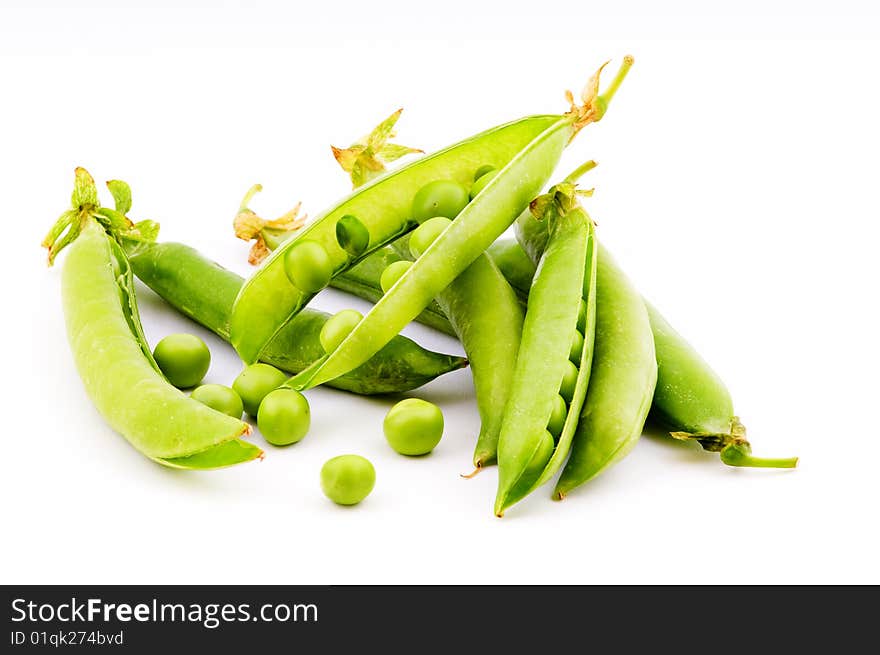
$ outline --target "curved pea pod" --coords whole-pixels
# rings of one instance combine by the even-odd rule
[[[487,256],[492,260],[514,290],[523,304],[527,301],[532,283],[536,270],[536,266],[516,240],[512,238],[501,238],[494,242],[487,251]],[[532,216],[528,216],[525,220],[531,220]]]
[[[196,250],[179,242],[148,243],[126,242],[126,246],[133,271],[150,288],[180,312],[227,340],[229,336],[228,322],[234,300],[244,281],[241,277],[204,257]],[[332,382],[331,386],[363,395],[404,392],[419,387],[441,375],[466,366],[467,359],[426,350],[408,338],[398,335],[372,358],[356,369]],[[326,313],[306,308],[278,333],[265,350],[261,360],[293,374],[299,372],[324,354],[318,335],[329,317]]]
[[[752,455],[745,428],[735,414],[731,396],[725,384],[708,364],[650,303],[645,302],[653,333],[658,367],[658,378],[650,415],[660,423],[670,428],[672,437],[685,440],[696,440],[708,451],[720,452],[721,461],[732,466],[778,468],[795,468],[799,458],[760,458]]]
[[[313,386],[342,375],[370,357],[428,305],[435,296],[458,276],[508,227],[549,178],[565,146],[581,128],[602,118],[610,101],[631,66],[633,61],[628,56],[606,94],[598,95],[599,74],[594,75],[582,95],[583,105],[576,105],[571,94],[572,109],[564,115],[534,116],[497,127],[376,179],[357,190],[352,196],[327,212],[273,254],[266,264],[243,288],[236,301],[231,322],[231,342],[245,361],[254,362],[271,338],[309,298],[287,280],[285,253],[303,239],[316,242],[325,249],[333,275],[355,263],[336,241],[336,222],[345,215],[356,216],[370,233],[370,244],[363,256],[411,230],[415,226],[410,214],[415,193],[429,182],[445,179],[468,185],[476,168],[488,164],[500,171],[363,320],[325,361],[301,377],[294,386]]]
[[[558,120],[559,116],[533,116],[500,126],[418,160],[365,184],[340,203],[325,212],[274,251],[261,268],[242,288],[235,303],[230,323],[231,342],[245,362],[251,363],[259,359],[266,346],[280,329],[306,304],[313,294],[304,292],[291,283],[285,271],[284,258],[289,249],[302,240],[314,241],[324,248],[329,258],[334,277],[357,263],[360,259],[413,229],[417,224],[411,217],[412,198],[420,188],[433,180],[448,179],[464,183],[469,182],[475,168],[486,161],[500,168],[509,162],[537,136]],[[354,258],[337,240],[337,225],[345,216],[356,217],[369,236],[368,245]]]
[[[657,378],[657,366],[652,332],[645,305],[635,289],[607,252],[600,251],[597,272],[596,320],[594,354],[590,384],[572,444],[570,457],[557,483],[554,495],[560,500],[573,489],[592,478],[627,455],[640,437],[651,403]]]
[[[568,456],[590,380],[595,328],[597,259],[592,221],[583,209],[576,207],[550,220],[553,224],[547,245],[539,262],[530,293],[513,385],[503,419],[498,446],[499,480],[494,512],[497,516],[554,476]],[[545,435],[569,360],[572,335],[578,328],[578,314],[583,300],[586,304],[582,350],[579,357],[577,382],[566,412],[565,421],[554,449],[548,453],[543,446]]]
[[[238,437],[250,432],[246,423],[216,411],[190,398],[169,384],[158,370],[143,335],[133,289],[132,274],[124,253],[112,236],[127,220],[120,214],[100,208],[92,179],[86,171],[78,168],[74,207],[59,222],[65,222],[71,242],[62,273],[62,299],[68,336],[75,363],[87,393],[102,416],[137,449],[148,457],[166,466],[188,469],[218,468],[259,458],[263,451]],[[57,223],[45,241],[53,255],[65,245],[56,240],[59,232]]]

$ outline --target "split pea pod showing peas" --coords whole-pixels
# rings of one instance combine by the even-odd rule
[[[500,171],[403,275],[334,351],[289,382],[292,388],[305,389],[331,380],[361,364],[418,315],[431,301],[484,252],[534,198],[549,178],[565,147],[583,126],[601,119],[610,99],[633,62],[627,58],[605,96],[598,95],[598,73],[592,79],[583,95],[584,105],[575,105],[564,115],[529,118],[502,126],[380,178],[360,192],[366,195],[371,189],[375,204],[400,211],[397,223],[410,213],[405,206],[399,206],[400,194],[407,194],[411,203],[414,192],[432,180],[472,176],[477,165],[492,164]],[[430,174],[429,180],[419,175],[418,184],[412,189],[408,183],[419,164],[445,162],[444,170],[437,170],[428,164],[420,173]],[[247,311],[244,289],[236,303],[234,314]],[[391,188],[381,187],[390,181]]]
[[[596,256],[592,222],[580,207],[565,207],[562,214],[545,216],[542,220],[551,222],[549,240],[540,260],[531,290],[513,384],[503,419],[498,446],[499,481],[495,505],[495,514],[501,517],[506,509],[552,477],[560,468],[568,455],[590,380],[596,314]],[[561,393],[572,359],[571,346],[573,333],[578,333],[581,346],[576,361],[577,372],[574,389],[568,392],[568,403]],[[586,304],[583,326],[578,327],[581,304]]]
[[[139,451],[160,464],[182,469],[206,469],[223,467],[255,459],[263,454],[259,448],[238,438],[249,432],[249,426],[240,420],[226,415],[188,397],[165,380],[152,357],[143,335],[135,299],[131,269],[117,239],[148,239],[156,226],[149,224],[133,224],[124,216],[131,198],[126,186],[110,186],[118,205],[116,211],[100,207],[93,178],[82,168],[76,170],[76,180],[71,209],[62,216],[47,236],[43,244],[50,249],[50,262],[61,249],[70,244],[62,274],[62,297],[69,341],[76,365],[86,390],[101,415]]]
[[[443,179],[469,185],[476,167],[489,163],[500,172],[462,212],[429,251],[402,277],[390,294],[386,294],[326,362],[296,383],[311,386],[336,378],[362,363],[414,318],[497,238],[545,184],[564,147],[583,126],[601,119],[610,100],[633,61],[628,57],[605,97],[598,94],[598,73],[583,95],[584,105],[574,105],[565,115],[531,116],[490,130],[371,181],[318,218],[295,238],[282,245],[244,287],[236,300],[230,324],[232,344],[246,362],[256,361],[268,342],[303,305],[311,294],[292,285],[284,269],[287,252],[305,240],[316,242],[326,250],[332,276],[356,263],[337,242],[336,224],[344,215],[356,216],[370,233],[370,244],[362,257],[416,227],[412,212],[414,195],[428,183]]]
[[[242,278],[206,258],[193,248],[179,243],[143,243],[129,240],[124,243],[134,273],[149,287],[178,311],[225,339],[229,338],[228,322],[234,300],[244,282]],[[397,336],[372,358],[360,367],[333,381],[330,386],[361,394],[381,394],[408,391],[423,385],[441,375],[468,365],[464,358],[428,351],[404,336]],[[297,373],[325,354],[319,336],[329,318],[329,314],[306,308],[279,332],[264,351],[261,360],[289,373]]]
[[[522,329],[523,311],[513,290],[492,262],[485,255],[481,255],[438,296],[436,301],[463,346],[471,367],[481,424],[473,459],[477,470],[495,460],[502,415],[511,383]],[[479,187],[475,182],[470,191],[456,181],[440,180],[429,183],[415,193],[412,214],[422,224],[411,233],[395,242],[391,247],[404,259],[391,262],[381,273],[378,280],[383,292],[389,291],[422,253],[447,229],[451,222],[485,185],[496,170],[491,166],[481,166],[473,176],[475,180],[485,180]],[[373,162],[372,168],[384,168],[384,162]],[[372,133],[377,134],[382,128],[381,124]],[[352,174],[352,182],[357,187],[357,179]],[[359,265],[366,264],[375,254]]]

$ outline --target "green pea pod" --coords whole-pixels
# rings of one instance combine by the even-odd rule
[[[77,368],[86,390],[101,415],[138,450],[158,463],[175,468],[194,469],[218,468],[255,459],[263,454],[259,448],[238,438],[251,430],[246,423],[216,411],[190,398],[169,384],[160,373],[143,335],[134,294],[132,273],[125,256],[116,239],[125,234],[126,238],[139,238],[138,230],[121,213],[113,214],[100,207],[92,177],[81,167],[76,173],[73,209],[63,215],[44,241],[52,258],[66,245],[71,245],[62,271],[62,298],[69,341]]]
[[[566,115],[528,117],[494,128],[373,180],[325,213],[271,255],[259,272],[244,285],[236,301],[230,322],[231,342],[245,362],[254,363],[271,339],[312,296],[290,283],[287,254],[301,241],[314,242],[324,250],[331,277],[357,263],[337,242],[336,224],[345,214],[357,217],[370,233],[370,242],[362,257],[415,228],[410,209],[416,192],[431,181],[447,179],[468,185],[476,168],[488,164],[500,170],[498,174],[418,261],[330,356],[296,383],[311,387],[342,375],[364,362],[424,309],[432,299],[480,255],[515,218],[548,180],[563,148],[582,127],[603,117],[609,102],[631,66],[633,60],[628,56],[606,94],[598,95],[598,72],[582,94],[583,105],[574,105]]]
[[[570,457],[556,485],[555,498],[562,499],[570,491],[590,479],[628,454],[641,435],[650,406],[657,378],[657,368],[652,331],[644,303],[625,275],[605,251],[598,253],[595,346],[590,384],[572,444]]]
[[[496,139],[480,139],[479,165],[487,162],[500,170],[403,275],[334,351],[289,382],[289,386],[300,390],[318,385],[342,375],[365,361],[419,314],[430,302],[484,252],[517,217],[546,183],[558,162],[563,150],[583,126],[601,119],[610,100],[632,63],[628,56],[605,95],[598,95],[598,73],[592,78],[583,95],[584,104],[563,115],[554,117],[553,122],[519,149],[507,162],[503,163],[497,152],[500,142]],[[476,167],[471,160],[468,164],[469,175]],[[394,174],[378,180],[392,179]]]
[[[228,322],[234,300],[244,281],[241,277],[210,261],[193,248],[179,243],[147,243],[129,241],[124,242],[133,271],[143,282],[180,312],[206,327],[222,338],[228,340],[229,334]],[[332,381],[331,386],[360,394],[398,393],[416,388],[443,374],[467,366],[467,359],[425,350],[408,338],[398,335],[375,356],[353,371]],[[324,354],[318,335],[330,315],[306,308],[279,332],[263,353],[262,360],[292,374],[300,371]]]
[[[531,288],[513,384],[503,419],[498,447],[499,478],[494,512],[500,517],[506,509],[549,480],[560,468],[568,456],[590,380],[596,315],[596,273],[597,261],[592,221],[580,207],[572,207],[557,217],[544,218],[552,223],[549,240],[540,260]],[[570,356],[572,335],[578,328],[578,315],[582,300],[586,302],[583,345],[578,362],[578,376],[558,441],[551,453],[546,453],[542,445]]]

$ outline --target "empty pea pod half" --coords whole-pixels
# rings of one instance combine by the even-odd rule
[[[595,278],[597,262],[592,221],[582,208],[574,206],[557,213],[548,211],[540,220],[550,221],[548,243],[539,263],[531,289],[513,385],[503,419],[498,446],[499,481],[495,504],[495,515],[502,516],[505,510],[551,478],[566,460],[578,424],[581,408],[590,380],[596,305],[596,289]],[[572,333],[578,333],[581,346],[576,359],[577,374],[574,388],[567,399],[560,394],[572,359]],[[579,310],[585,300],[587,309],[582,334],[578,327]]]
[[[465,184],[473,178],[474,170],[481,165],[493,165],[499,171],[379,301],[338,347],[288,383],[292,388],[303,389],[321,384],[346,373],[370,357],[429,305],[433,299],[481,255],[516,218],[547,182],[564,149],[581,128],[602,118],[609,102],[633,62],[627,56],[618,74],[604,95],[598,94],[599,74],[594,75],[582,95],[583,105],[573,104],[567,114],[527,118],[494,129],[379,178],[362,189],[363,198],[371,198],[374,210],[397,215],[393,222],[387,215],[381,222],[399,226],[411,216],[410,207],[416,192],[432,180],[446,179]],[[237,300],[233,315],[233,342],[238,348],[235,338],[236,313],[249,311],[247,285]],[[259,346],[254,341],[239,350],[245,359],[258,353]],[[398,229],[397,236],[408,230]],[[363,221],[369,226],[375,221]]]
[[[160,464],[180,469],[207,469],[223,467],[255,459],[263,454],[259,448],[241,439],[251,429],[242,420],[224,414],[190,398],[170,384],[162,375],[152,356],[143,333],[135,299],[131,269],[118,240],[149,240],[155,237],[156,225],[149,222],[133,224],[125,216],[131,201],[127,186],[112,184],[111,189],[117,202],[117,210],[101,208],[93,179],[85,169],[78,168],[71,209],[64,213],[42,243],[49,249],[50,264],[61,250],[69,246],[62,272],[62,298],[68,337],[76,366],[87,393],[102,416],[138,450]]]

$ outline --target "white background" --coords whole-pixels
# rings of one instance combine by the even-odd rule
[[[6,422],[0,472],[0,582],[151,583],[880,582],[877,552],[878,260],[878,17],[868,2],[767,2],[705,3],[625,4],[625,11],[582,1],[478,3],[455,1],[440,4],[363,2],[283,3],[88,3],[4,2],[0,15],[0,174],[3,212],[2,333]],[[491,515],[495,470],[465,482],[478,421],[468,371],[452,374],[415,392],[444,408],[446,436],[431,457],[409,460],[390,451],[381,435],[381,421],[391,402],[320,389],[309,392],[314,427],[300,445],[268,451],[265,461],[218,472],[184,473],[163,469],[142,457],[104,424],[84,394],[68,351],[59,298],[59,269],[48,270],[38,243],[68,201],[75,165],[85,165],[99,181],[122,177],[134,187],[133,217],[158,219],[164,239],[184,241],[244,275],[247,246],[233,238],[230,224],[243,191],[259,180],[266,189],[253,206],[267,214],[280,213],[299,199],[313,215],[349,190],[327,147],[347,144],[400,105],[399,141],[431,150],[522,114],[564,111],[563,90],[580,87],[599,62],[631,52],[637,63],[604,121],[587,129],[567,151],[559,174],[590,157],[601,163],[588,179],[598,190],[589,207],[604,240],[641,289],[717,368],[731,388],[758,455],[802,456],[796,472],[732,470],[697,448],[649,436],[619,465],[557,505],[543,489],[499,520]],[[378,468],[378,486],[362,506],[334,507],[320,492],[317,473],[325,459],[344,452],[365,454]],[[147,290],[140,296],[145,327],[152,344],[172,330],[204,335],[215,355],[207,380],[229,384],[241,366],[230,348],[173,313]],[[414,324],[405,332],[435,350],[461,352],[455,341]],[[365,304],[328,291],[314,305],[331,310]]]

